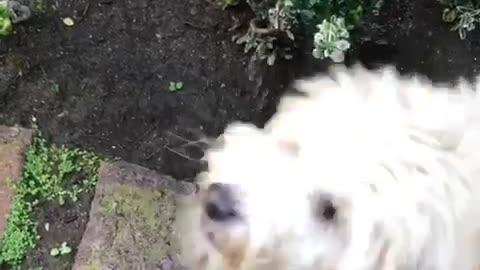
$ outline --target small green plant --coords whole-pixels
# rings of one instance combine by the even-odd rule
[[[66,255],[71,253],[72,249],[71,246],[70,248],[66,242],[63,242],[60,246],[52,248],[50,251],[50,255],[54,257],[61,255]]]
[[[12,11],[10,6],[9,5],[8,1],[4,0],[0,2],[0,36],[6,36],[11,34],[12,30],[12,22],[10,16],[11,18]]]
[[[169,91],[174,92],[181,90],[183,87],[183,82],[170,82],[169,87]]]
[[[474,30],[480,22],[480,1],[476,0],[439,0],[440,3],[446,6],[443,11],[442,18],[444,21],[453,25],[451,28],[452,31],[458,31],[459,36],[462,40],[466,38],[468,32]]]
[[[56,93],[57,95],[60,91],[60,88],[58,83],[52,83],[50,88],[52,92]]]
[[[16,193],[12,203],[11,209],[8,217],[6,230],[5,230],[3,239],[0,242],[0,265],[3,263],[12,266],[12,268],[18,266],[22,261],[27,252],[35,247],[36,241],[38,236],[37,233],[36,224],[31,217],[33,209],[32,204],[24,199],[28,196],[28,191],[26,187],[20,184],[16,189]]]
[[[244,44],[244,52],[247,53],[254,49],[255,52],[253,56],[255,60],[266,60],[268,65],[273,65],[278,57],[288,60],[292,58],[291,50],[291,46],[282,46],[278,43],[288,43],[293,44],[295,38],[292,29],[296,21],[292,14],[291,9],[292,5],[289,0],[279,0],[274,7],[270,8],[267,13],[266,18],[257,18],[251,21],[249,30],[242,37],[234,36],[233,39],[238,44]]]
[[[293,2],[293,7],[306,25],[308,27],[329,18],[333,15],[344,19],[347,29],[351,30],[358,26],[367,15],[378,15],[383,4],[383,0],[307,0],[289,0]]]
[[[313,42],[314,47],[313,54],[314,57],[320,59],[330,58],[335,62],[343,62],[345,57],[345,52],[351,47],[350,43],[351,31],[361,24],[365,17],[371,15],[377,16],[383,4],[383,0],[292,0],[296,14],[304,24],[307,32],[313,32],[314,38]],[[311,29],[314,24],[317,29]]]
[[[52,200],[62,205],[68,200],[77,201],[80,193],[93,190],[97,180],[97,172],[100,165],[101,159],[89,152],[61,146],[47,144],[46,140],[38,136],[33,141],[27,152],[22,177],[14,185],[15,194],[7,221],[5,232],[0,241],[0,265],[7,265],[14,269],[18,268],[27,254],[36,246],[39,237],[37,231],[37,224],[34,220],[32,215],[36,207]]]
[[[46,0],[32,0],[32,12],[33,12],[37,14],[43,14],[47,12],[48,6],[48,1]]]
[[[365,17],[378,15],[384,0],[254,0],[246,0],[253,10],[257,17],[251,21],[250,27],[247,33],[240,37],[235,36],[233,40],[244,45],[245,53],[255,49],[254,59],[267,60],[268,65],[273,65],[278,57],[291,60],[293,50],[296,46],[297,39],[295,35],[301,34],[314,36],[314,44],[313,56],[320,59],[329,58],[336,62],[342,62],[345,57],[345,53],[350,47],[350,32],[361,24]]]
[[[313,56],[320,59],[331,58],[335,62],[343,62],[345,57],[344,52],[350,48],[349,35],[349,31],[348,31],[343,18],[338,18],[334,15],[332,15],[329,20],[325,19],[322,23],[318,25],[318,32],[314,36],[314,43]]]
[[[256,52],[253,56],[254,60],[266,60],[268,65],[273,66],[277,58],[280,57],[289,61],[292,57],[290,53],[290,48],[286,47],[284,48],[275,46],[275,42],[278,38],[271,36],[266,36],[258,35],[251,31],[250,30],[247,34],[236,40],[237,44],[244,44],[244,50],[246,54],[252,49]]]
[[[65,146],[55,146],[57,145],[48,146],[44,139],[36,139],[36,148],[26,153],[34,156],[25,165],[24,179],[31,179],[26,183],[30,189],[30,194],[46,201],[51,201],[55,200],[61,205],[65,204],[65,200],[70,199],[76,203],[79,194],[94,187],[96,182],[96,177],[91,177],[94,171],[90,170],[86,173],[90,176],[85,178],[78,184],[68,185],[65,181],[68,177],[78,173],[83,173],[85,169],[94,168],[98,165],[99,160],[94,154],[84,151],[76,149],[71,149]]]
[[[6,36],[10,35],[13,31],[13,24],[19,23],[28,19],[31,17],[31,11],[29,7],[20,3],[20,2],[13,0],[0,0],[0,36]]]

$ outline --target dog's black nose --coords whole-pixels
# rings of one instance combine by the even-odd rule
[[[205,206],[205,210],[207,215],[211,220],[221,222],[228,221],[234,219],[238,217],[237,207],[237,203],[234,197],[231,186],[227,184],[218,183],[214,183],[209,186],[208,190],[207,201]]]

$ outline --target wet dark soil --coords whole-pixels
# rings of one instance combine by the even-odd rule
[[[21,269],[30,270],[35,270],[39,269],[46,270],[52,269],[64,270],[68,270],[72,267],[77,247],[79,245],[89,219],[89,213],[91,202],[93,198],[93,193],[84,193],[79,196],[79,200],[74,203],[68,200],[64,205],[60,205],[56,202],[50,202],[37,209],[34,218],[38,225],[37,229],[40,239],[38,246],[27,257]],[[68,246],[72,248],[72,252],[68,254],[53,256],[50,253],[53,247],[60,247],[63,242],[66,242]]]
[[[288,79],[281,75],[275,85],[265,85],[264,79],[249,71],[249,59],[240,47],[230,41],[233,33],[227,30],[234,25],[233,14],[220,10],[203,0],[179,1],[144,0],[92,1],[53,1],[57,8],[16,28],[16,35],[3,44],[2,59],[5,79],[0,94],[0,122],[31,126],[33,117],[41,130],[55,142],[72,144],[124,159],[183,178],[193,176],[196,166],[189,154],[178,148],[188,140],[195,140],[204,135],[217,135],[229,121],[236,120],[263,122],[273,107],[272,102]],[[183,82],[183,88],[174,92],[169,91],[169,82]],[[64,26],[62,18],[69,16],[77,23],[72,27]]]
[[[442,21],[441,15],[443,8],[436,0],[409,0],[405,1],[399,0],[386,1],[383,10],[377,18],[373,18],[366,22],[357,42],[367,44],[367,46],[359,45],[361,52],[360,57],[364,62],[381,61],[386,60],[394,63],[401,73],[421,73],[436,82],[451,82],[456,80],[460,77],[471,79],[478,73],[480,62],[479,58],[480,54],[479,31],[470,32],[466,40],[461,40],[456,32],[450,30],[451,25],[448,25]],[[371,46],[373,41],[381,46]]]
[[[325,70],[327,64],[312,59],[308,41],[293,61],[280,63],[273,68],[252,64],[239,46],[231,41],[232,35],[244,29],[251,14],[245,10],[223,11],[213,6],[206,0],[35,0],[36,5],[43,7],[33,18],[15,27],[15,35],[0,43],[0,124],[37,125],[41,131],[55,143],[67,143],[142,165],[180,179],[192,178],[200,167],[196,160],[201,154],[196,147],[187,150],[186,142],[197,140],[204,136],[214,136],[221,132],[227,123],[236,120],[251,121],[261,126],[273,112],[278,99],[293,79]],[[477,33],[470,33],[467,40],[462,40],[441,21],[441,8],[436,0],[387,0],[380,16],[368,19],[356,35],[355,48],[348,57],[348,63],[359,61],[373,68],[379,64],[392,63],[403,73],[419,72],[436,81],[452,81],[461,76],[472,77],[478,71],[480,51]],[[72,210],[79,219],[65,226],[72,241],[76,241],[81,237],[86,220],[82,218],[88,213],[87,200],[84,205],[64,208],[54,206],[37,213],[40,223],[52,219],[60,219]],[[65,238],[55,234],[43,234],[41,247]],[[169,91],[169,82],[183,82],[181,90]],[[73,27],[65,26],[61,20],[70,16],[75,22]],[[34,255],[26,267],[34,267],[41,256]],[[244,25],[235,31],[228,30],[239,21]]]

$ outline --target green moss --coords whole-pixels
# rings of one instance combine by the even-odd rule
[[[165,204],[166,199],[168,201],[169,194],[161,191],[153,191],[140,188],[134,186],[120,185],[115,185],[111,193],[105,196],[100,203],[100,211],[106,214],[120,216],[139,226],[148,226],[148,229],[155,229],[165,224],[161,224],[166,221],[161,217],[163,212],[169,216],[173,210],[173,205]]]
[[[81,267],[80,270],[101,270],[102,268],[101,264],[99,260],[93,260],[91,261],[90,261],[86,264]]]
[[[98,214],[102,215],[101,223],[96,226],[105,226],[104,230],[108,231],[108,248],[102,247],[92,252],[89,265],[97,260],[101,263],[110,262],[120,269],[128,269],[132,264],[141,268],[156,263],[162,258],[169,255],[172,249],[170,245],[170,238],[175,212],[175,201],[173,193],[166,191],[158,191],[147,188],[115,183],[113,184],[105,184],[103,197],[98,201]],[[95,269],[86,267],[86,270]]]

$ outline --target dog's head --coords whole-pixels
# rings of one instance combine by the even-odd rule
[[[421,244],[431,241],[431,220],[422,216],[419,204],[425,200],[421,182],[432,177],[441,182],[445,172],[437,170],[435,160],[442,152],[457,146],[462,137],[463,111],[454,105],[462,103],[445,97],[431,98],[429,84],[415,81],[403,82],[389,73],[369,73],[361,70],[352,75],[339,71],[336,78],[323,77],[301,83],[297,86],[307,95],[285,98],[276,115],[263,129],[247,124],[233,123],[207,152],[208,171],[199,175],[197,192],[180,206],[178,234],[182,241],[186,264],[196,270],[323,270],[398,269],[411,263],[416,264],[419,254],[430,256]],[[447,115],[436,115],[431,110],[438,112],[448,108]],[[430,104],[430,110],[425,110],[424,104]]]
[[[348,189],[330,189],[337,186],[329,180],[323,188],[317,178],[312,177],[307,170],[306,163],[301,161],[299,145],[294,142],[278,140],[263,130],[246,124],[232,124],[205,155],[209,166],[208,171],[199,175],[197,192],[191,198],[190,204],[179,211],[185,216],[179,220],[184,229],[178,232],[184,244],[183,250],[189,254],[186,263],[198,270],[229,269],[233,270],[252,269],[330,269],[344,250],[347,240],[351,234],[351,217],[354,205],[366,205],[352,203]]]

